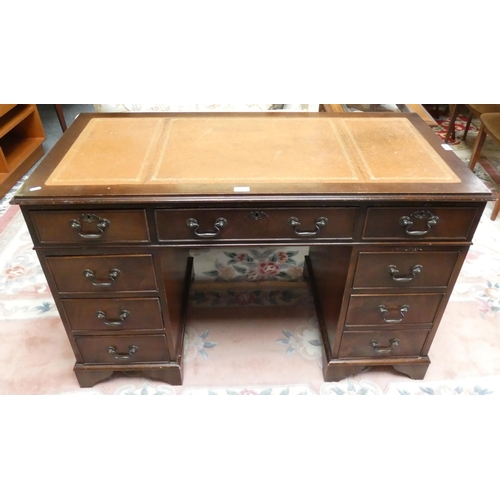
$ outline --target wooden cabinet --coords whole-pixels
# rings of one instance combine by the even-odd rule
[[[44,154],[43,145],[45,134],[36,105],[32,104],[0,104],[0,197],[4,196],[9,190]]]
[[[188,249],[229,245],[308,245],[306,274],[314,297],[323,343],[325,381],[339,380],[368,366],[390,366],[414,378],[423,378],[430,363],[429,350],[486,202],[493,197],[483,184],[450,151],[444,151],[436,135],[416,116],[321,115],[258,116],[137,114],[125,115],[80,115],[13,200],[20,204],[75,355],[75,372],[81,386],[90,386],[117,371],[139,371],[172,384],[182,384],[183,339],[193,262]],[[392,140],[380,140],[381,125]],[[238,174],[246,183],[228,183]],[[357,139],[349,132],[362,130]]]

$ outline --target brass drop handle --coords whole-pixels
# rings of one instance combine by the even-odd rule
[[[405,313],[409,311],[411,306],[407,305],[403,305],[399,308],[399,312],[401,316],[401,318],[397,319],[387,319],[386,317],[389,312],[389,311],[385,305],[379,305],[378,307],[378,311],[382,314],[382,318],[385,323],[399,323],[403,321]]]
[[[415,278],[417,274],[421,273],[423,270],[423,266],[418,264],[411,267],[411,275],[403,276],[398,276],[399,272],[400,272],[396,265],[389,265],[388,270],[393,280],[399,282],[407,282],[411,281]]]
[[[227,225],[227,219],[220,217],[215,220],[214,225],[215,231],[200,232],[198,231],[199,225],[198,221],[193,218],[188,218],[186,221],[186,225],[194,230],[194,234],[199,237],[204,238],[214,238],[220,234],[220,229]]]
[[[434,215],[430,212],[425,210],[421,210],[411,214],[410,216],[404,216],[399,219],[399,225],[405,227],[405,231],[408,235],[413,236],[423,236],[427,234],[431,231],[432,227],[436,225],[439,221],[439,217]],[[427,219],[427,230],[420,231],[416,230],[410,231],[410,229],[414,223],[411,219],[413,218],[422,220]]]
[[[121,272],[119,269],[114,268],[109,271],[108,275],[109,281],[104,280],[100,279],[95,279],[95,272],[89,269],[85,269],[83,272],[85,278],[89,279],[92,285],[98,287],[104,287],[111,286],[118,277],[120,276]]]
[[[390,341],[390,345],[385,347],[380,347],[377,340],[372,340],[371,339],[370,344],[373,348],[375,352],[382,354],[387,354],[391,352],[394,348],[395,347],[399,345],[400,341],[399,339],[391,339]]]
[[[129,346],[128,351],[127,353],[117,353],[116,351],[116,347],[112,346],[108,346],[107,349],[108,353],[112,354],[115,359],[129,359],[140,349],[136,346]]]
[[[105,231],[110,225],[110,221],[107,219],[99,217],[93,214],[84,214],[79,218],[70,220],[70,225],[78,234],[81,238],[88,239],[97,239],[102,237]],[[82,232],[82,222],[87,223],[96,223],[95,226],[98,232]]]
[[[290,217],[288,220],[288,224],[294,228],[295,233],[299,236],[313,236],[317,235],[320,231],[322,227],[326,226],[329,220],[325,217],[319,217],[315,222],[316,229],[313,231],[302,231],[297,228],[300,226],[300,220],[296,217]]]
[[[107,317],[106,313],[103,311],[97,311],[96,314],[97,318],[102,320],[103,323],[107,326],[121,326],[124,322],[130,315],[130,312],[126,310],[121,310],[119,315],[119,319],[117,320],[109,320]]]

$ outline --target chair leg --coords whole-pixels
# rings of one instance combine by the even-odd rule
[[[466,142],[465,141],[467,136],[468,131],[470,127],[473,116],[472,112],[471,111],[466,125],[462,139],[462,141]]]
[[[486,133],[483,123],[481,126],[473,148],[470,161],[468,166],[470,170],[474,170],[475,165],[479,158],[481,150],[486,138]]]
[[[448,129],[445,138],[444,142],[447,143],[450,141],[450,136],[454,141],[455,139],[455,122],[457,118],[459,110],[459,105],[457,104],[453,104],[455,105],[450,105],[451,114]]]
[[[500,210],[500,192],[495,203],[490,219],[493,221],[495,220]]]
[[[67,127],[64,115],[61,104],[54,104],[54,105],[56,112],[62,131],[65,132],[67,129]]]

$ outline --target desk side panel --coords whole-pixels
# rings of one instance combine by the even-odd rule
[[[309,256],[310,261],[314,275],[315,286],[318,293],[317,298],[326,330],[329,346],[325,346],[325,352],[328,362],[331,358],[331,354],[337,350],[342,332],[342,324],[341,320],[343,299],[348,276],[352,251],[352,247],[348,246],[311,246]]]

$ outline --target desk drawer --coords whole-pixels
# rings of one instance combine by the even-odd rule
[[[88,211],[81,210],[63,211],[30,211],[30,216],[35,228],[37,237],[40,243],[83,243],[90,244],[136,242],[148,242],[150,238],[144,210],[97,210]]]
[[[420,324],[424,323],[429,324],[433,323],[436,314],[444,294],[435,294],[361,295],[351,295],[345,322],[346,326],[375,325],[397,325]]]
[[[99,299],[62,299],[61,303],[66,314],[71,330],[84,333],[96,331],[117,332],[140,330],[163,330],[163,323],[159,298],[150,298],[118,299],[97,298]]]
[[[366,332],[345,332],[342,337],[339,354],[339,358],[366,357],[378,357],[411,356],[418,356],[421,352],[428,334],[430,330],[377,330]]]
[[[357,213],[357,208],[324,208],[304,209],[295,209],[230,210],[224,209],[190,210],[156,210],[156,217],[159,241],[183,240],[192,241],[227,240],[270,240],[274,239],[289,240],[317,240],[340,239],[351,240],[353,236]]]
[[[95,364],[130,364],[144,362],[157,362],[169,360],[167,343],[165,335],[143,335],[141,336],[87,336],[76,337],[75,339],[83,359],[84,363]]]
[[[52,256],[46,257],[46,262],[49,268],[60,293],[87,292],[101,292],[105,293],[134,291],[138,292],[157,291],[157,286],[155,276],[152,255],[136,255],[132,256],[120,255],[114,255],[98,256],[88,255],[86,256],[74,256],[66,257]]]
[[[447,287],[461,251],[436,251],[382,252],[376,251],[374,252],[360,252],[358,258],[353,284],[353,288],[390,287],[402,288],[419,287]]]
[[[477,214],[477,208],[454,208],[430,207],[422,208],[417,206],[404,208],[368,208],[363,235],[363,239],[399,239],[422,240],[444,239],[453,240],[469,240],[471,236],[471,230]]]

